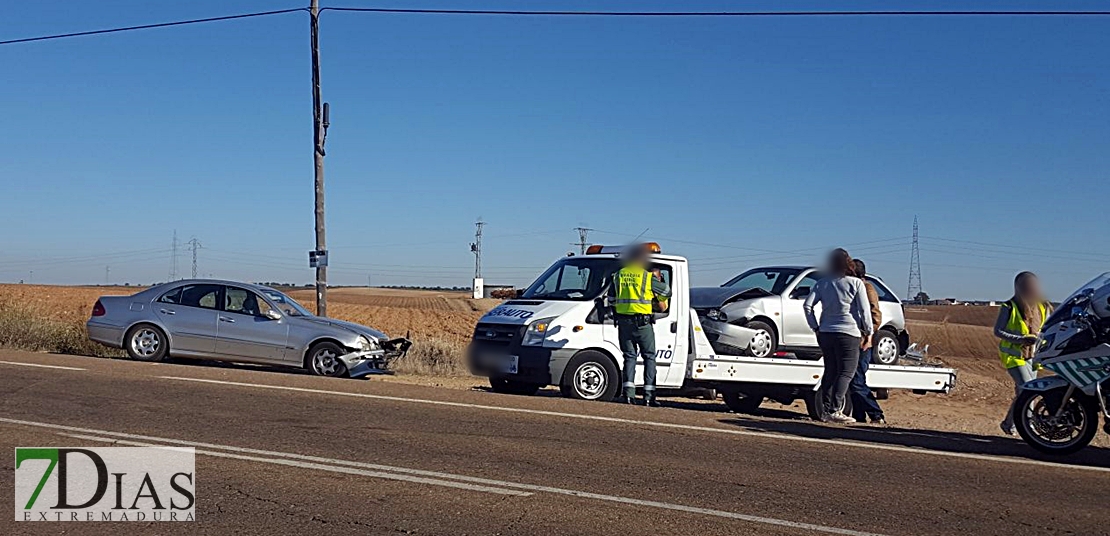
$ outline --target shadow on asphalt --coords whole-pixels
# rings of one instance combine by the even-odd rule
[[[793,421],[774,421],[737,415],[718,422],[753,431],[791,435],[812,438],[846,440],[867,443],[917,448],[934,451],[1013,457],[1080,466],[1110,468],[1110,449],[1091,446],[1075,454],[1064,456],[1050,456],[1039,453],[1017,438],[993,437],[957,432],[920,430],[886,426],[856,425],[838,426],[797,419],[798,415],[788,412],[782,412],[790,415]],[[780,413],[761,411],[760,415],[774,416],[769,413]]]

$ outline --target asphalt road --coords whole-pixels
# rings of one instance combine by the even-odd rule
[[[1020,442],[1008,439],[866,427],[839,427],[786,419],[746,417],[710,410],[636,407],[364,381],[326,379],[250,367],[216,367],[193,364],[154,364],[58,355],[0,352],[0,451],[12,452],[16,446],[95,446],[137,444],[195,446],[197,454],[197,522],[176,524],[26,523],[1,515],[0,534],[662,534],[1110,534],[1106,487],[1110,479],[1110,452],[1095,448],[1063,461],[1038,458]],[[14,459],[0,456],[0,504],[12,504]]]

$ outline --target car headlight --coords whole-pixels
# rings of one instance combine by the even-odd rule
[[[553,321],[558,317],[550,317],[537,320],[528,326],[522,342],[522,346],[541,346],[547,335],[551,331]]]
[[[706,316],[710,319],[721,322],[727,322],[727,316],[724,312],[717,309],[712,309],[707,312]]]
[[[357,342],[359,351],[367,351],[372,350],[376,348],[376,342],[371,340],[365,336],[360,336]]]

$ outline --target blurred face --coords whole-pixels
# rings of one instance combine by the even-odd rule
[[[1041,287],[1039,281],[1036,277],[1028,277],[1022,280],[1017,291],[1023,296],[1033,298],[1041,296]]]

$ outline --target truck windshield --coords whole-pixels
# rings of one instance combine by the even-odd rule
[[[520,297],[527,299],[565,300],[582,301],[593,299],[599,296],[606,282],[620,267],[620,262],[616,259],[580,257],[582,258],[565,258],[555,263],[531,285]]]
[[[745,290],[757,288],[772,294],[781,294],[792,281],[803,271],[796,268],[757,268],[746,272],[724,283],[722,287],[734,288],[738,290]]]

